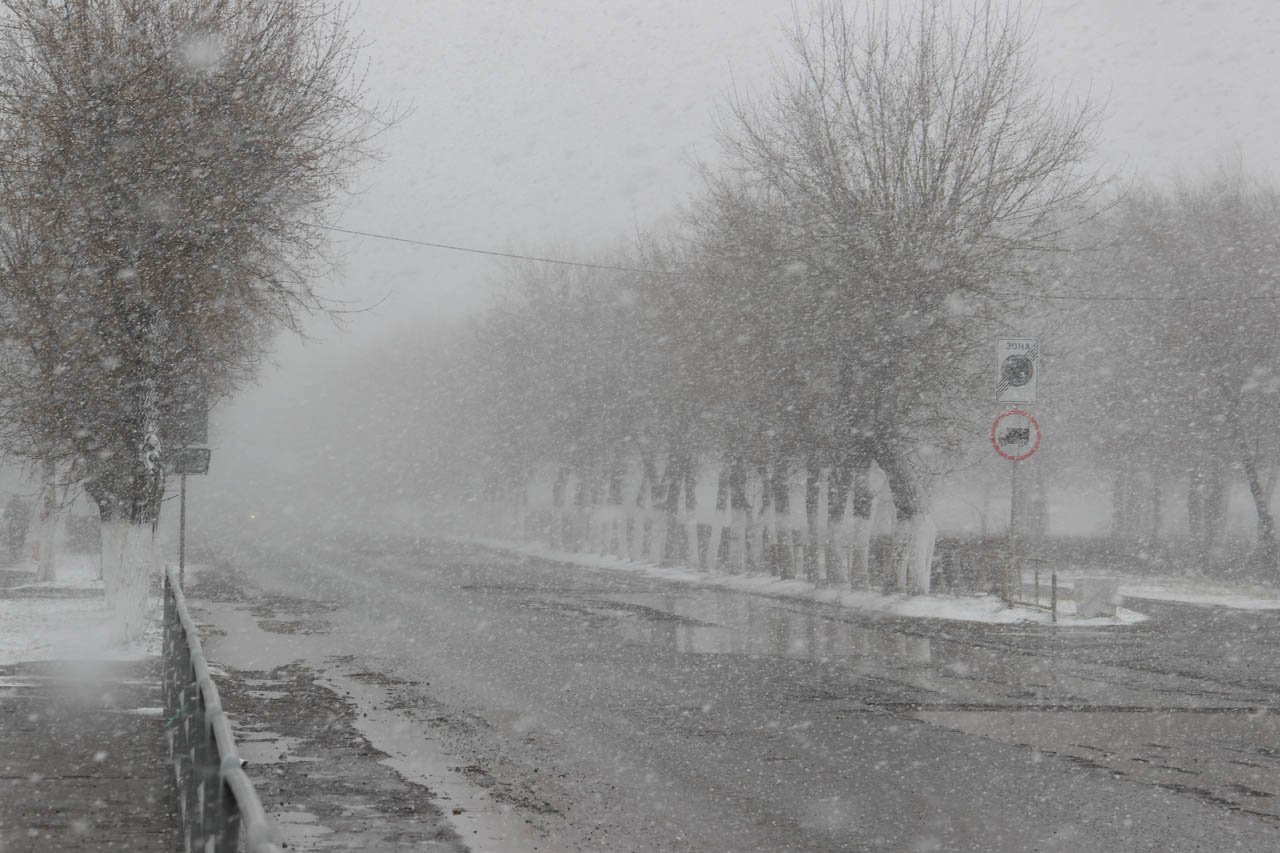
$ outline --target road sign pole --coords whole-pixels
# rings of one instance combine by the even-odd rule
[[[1011,463],[1009,527],[1007,537],[1007,564],[1001,573],[1002,583],[1001,592],[1007,602],[1011,602],[1021,594],[1021,577],[1017,561],[1017,539],[1020,514],[1019,505],[1022,501],[1022,491],[1020,463],[1034,455],[1039,448],[1041,440],[1040,426],[1033,416],[1021,409],[1012,409],[998,416],[992,426],[990,440],[997,454]]]
[[[185,539],[186,515],[187,474],[183,473],[180,479],[180,518],[179,541],[179,575],[180,585],[185,586]]]
[[[1010,600],[1020,596],[1021,577],[1017,562],[1017,545],[1018,509],[1021,497],[1019,471],[1022,465],[1017,461],[1012,461],[1011,466],[1011,481],[1010,494],[1011,500],[1008,541],[1009,563],[1007,571],[1010,577]]]

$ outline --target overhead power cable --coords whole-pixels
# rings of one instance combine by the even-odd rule
[[[1221,296],[1167,295],[1125,295],[1082,293],[1073,294],[1057,293],[1020,294],[1009,291],[992,291],[997,295],[1031,299],[1086,301],[1149,302],[1230,302],[1253,301],[1273,301],[1280,300],[1280,294],[1226,295]]]
[[[328,230],[353,235],[445,250],[512,259],[538,262],[565,266],[624,272],[653,274],[657,271],[624,266],[575,261],[468,247],[369,232],[332,226],[322,226]]]
[[[321,226],[329,231],[431,248],[488,256],[573,267],[654,275],[671,275],[671,271],[663,271],[644,268],[576,261],[455,245],[333,226]],[[1094,293],[1017,293],[1009,291],[991,291],[995,295],[1026,299],[1047,300],[1137,302],[1208,302],[1273,301],[1280,300],[1280,294],[1205,296],[1098,294]]]

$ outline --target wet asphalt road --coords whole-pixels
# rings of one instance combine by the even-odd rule
[[[239,553],[234,561],[265,593],[324,603],[331,626],[324,644],[372,671],[419,685],[444,749],[544,833],[543,850],[590,851],[1054,851],[1268,851],[1280,849],[1280,615],[1143,602],[1152,622],[1129,628],[1064,630],[877,618],[816,604],[686,586],[626,573],[568,567],[468,546],[413,540],[329,541],[288,553]]]

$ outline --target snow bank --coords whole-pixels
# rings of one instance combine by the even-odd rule
[[[38,582],[34,580],[30,583],[17,586],[13,589],[73,590],[102,589],[102,582],[100,576],[100,556],[95,554],[69,554],[64,551],[58,554],[56,581]]]
[[[813,600],[857,610],[914,618],[945,619],[993,624],[1050,623],[1053,618],[1047,610],[1007,606],[996,596],[902,595],[819,586],[800,580],[782,580],[768,575],[735,575],[693,571],[685,568],[665,567],[613,557],[560,552],[539,545],[478,538],[478,544],[549,560],[597,569],[631,571],[657,578],[705,586],[733,589],[772,596]],[[1059,607],[1057,625],[1091,627],[1131,625],[1146,621],[1148,616],[1120,607],[1115,618],[1076,618],[1074,601],[1061,601]]]
[[[1242,610],[1280,610],[1280,592],[1273,588],[1246,585],[1230,586],[1208,580],[1154,576],[1120,584],[1120,593],[1123,597],[1130,598],[1220,607]],[[1060,582],[1068,585],[1091,575],[1084,573],[1059,573]]]
[[[146,629],[141,640],[126,645],[113,642],[116,628],[104,597],[84,593],[103,587],[97,578],[97,558],[68,555],[58,565],[58,580],[53,582],[24,584],[10,590],[25,593],[17,597],[0,597],[0,665],[28,662],[60,660],[134,660],[159,654],[162,626],[161,603],[158,598],[149,599]]]

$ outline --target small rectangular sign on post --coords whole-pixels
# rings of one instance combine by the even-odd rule
[[[1037,339],[1001,339],[997,342],[996,365],[996,385],[997,401],[1007,403],[1029,403],[1037,401],[1040,360],[1040,345]]]
[[[196,448],[188,447],[177,450],[169,457],[168,466],[172,474],[185,475],[193,474],[198,475],[207,474],[210,466],[211,456],[211,450],[207,448]]]
[[[185,573],[187,480],[187,475],[203,475],[208,473],[211,459],[211,449],[203,447],[181,447],[171,453],[165,462],[165,466],[170,474],[181,475],[180,488],[179,557],[179,572],[180,584],[184,582]]]

